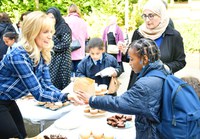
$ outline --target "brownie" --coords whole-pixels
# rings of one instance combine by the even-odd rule
[[[112,121],[108,120],[107,123],[107,124],[112,125]]]
[[[118,118],[116,119],[120,119],[124,116],[122,114],[118,114],[114,117]]]
[[[67,139],[67,137],[64,137],[60,135],[49,135],[51,136],[44,135],[44,137],[43,135],[44,139]]]
[[[120,118],[121,121],[126,122],[126,118],[124,116],[121,120]]]
[[[112,124],[111,125],[115,127],[117,126],[117,123],[116,122],[112,122]]]
[[[131,121],[132,120],[132,116],[127,116],[122,114],[118,114],[107,118],[107,124],[112,126],[115,127],[121,128],[125,128],[125,122],[127,121]]]
[[[124,123],[120,123],[116,125],[118,126],[116,127],[121,128],[125,128],[125,124]]]
[[[131,121],[132,120],[132,116],[127,116],[126,119],[127,121]]]

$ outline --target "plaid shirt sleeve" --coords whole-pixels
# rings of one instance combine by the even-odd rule
[[[41,79],[49,83],[45,84],[42,82],[40,83],[38,79],[32,69],[31,63],[29,62],[27,57],[24,55],[13,55],[11,58],[11,63],[13,67],[17,73],[20,79],[23,84],[36,99],[40,101],[52,101],[50,102],[62,101],[62,102],[66,101],[66,95],[60,92],[61,91],[55,88],[56,87],[51,87],[53,85],[50,85],[50,76],[47,74],[49,74],[47,70],[48,70],[48,68],[44,68],[44,70],[46,71],[42,72],[44,79]],[[44,88],[48,86],[49,85],[51,86],[47,88]]]

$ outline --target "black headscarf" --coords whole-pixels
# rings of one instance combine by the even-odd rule
[[[54,15],[56,22],[55,26],[56,34],[59,34],[58,30],[59,32],[61,27],[62,28],[63,25],[67,26],[65,25],[68,23],[66,23],[59,10],[60,9],[58,9],[55,7],[50,7],[47,11],[46,13],[49,14],[47,13],[52,13]]]

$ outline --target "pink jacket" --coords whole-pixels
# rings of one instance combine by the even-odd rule
[[[72,40],[79,40],[80,44],[81,44],[81,48],[72,52],[71,53],[71,59],[74,60],[80,60],[84,58],[85,56],[85,42],[89,37],[87,27],[88,29],[87,24],[82,18],[81,19],[77,13],[72,13],[70,14],[66,17],[65,18],[66,23],[68,24],[72,31]]]
[[[124,42],[124,38],[123,33],[119,26],[117,24],[116,27],[115,36],[116,44],[120,41]],[[105,47],[107,44],[107,34],[109,30],[109,27],[111,26],[107,26],[104,31],[103,34],[103,39],[102,37]],[[122,54],[120,51],[117,56],[117,61],[119,62],[123,61],[121,60],[122,58]]]

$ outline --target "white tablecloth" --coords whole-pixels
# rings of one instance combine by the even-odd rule
[[[65,106],[59,109],[54,111],[43,107],[36,104],[36,100],[34,99],[26,100],[28,99],[18,99],[16,102],[21,112],[24,119],[29,121],[34,124],[40,124],[41,126],[40,132],[41,131],[43,130],[43,127],[46,122],[46,121],[50,121],[55,120],[61,117],[70,111],[75,107],[71,104],[67,106]],[[72,90],[72,84],[69,84],[66,88],[61,91],[65,92],[71,92]]]
[[[23,100],[19,99],[18,101],[17,99],[17,104],[22,114],[23,118],[27,120],[32,122],[34,124],[38,124],[42,121],[55,120],[59,118],[67,113],[72,110],[74,106],[70,104],[71,105],[65,106],[59,109],[54,111],[43,107],[44,106],[39,106],[37,105],[35,100],[34,99],[28,100]]]
[[[89,117],[84,115],[83,108],[85,106],[76,106],[74,109],[59,119],[54,122],[54,124],[53,124],[37,136],[40,136],[54,134],[58,135],[59,134],[65,136],[69,139],[79,139],[79,135],[82,131],[84,129],[88,129],[94,131],[99,130],[103,132],[103,133],[108,132],[112,133],[115,137],[115,139],[134,139],[135,137],[135,133],[134,116],[132,122],[132,127],[125,129],[123,129],[115,128],[107,124],[107,120],[106,119],[111,116],[117,114],[115,113],[111,113],[107,112],[105,115],[97,117]],[[67,125],[72,123],[75,124],[73,128],[72,126],[72,129],[69,129]],[[63,128],[65,127],[65,124],[67,128]]]

